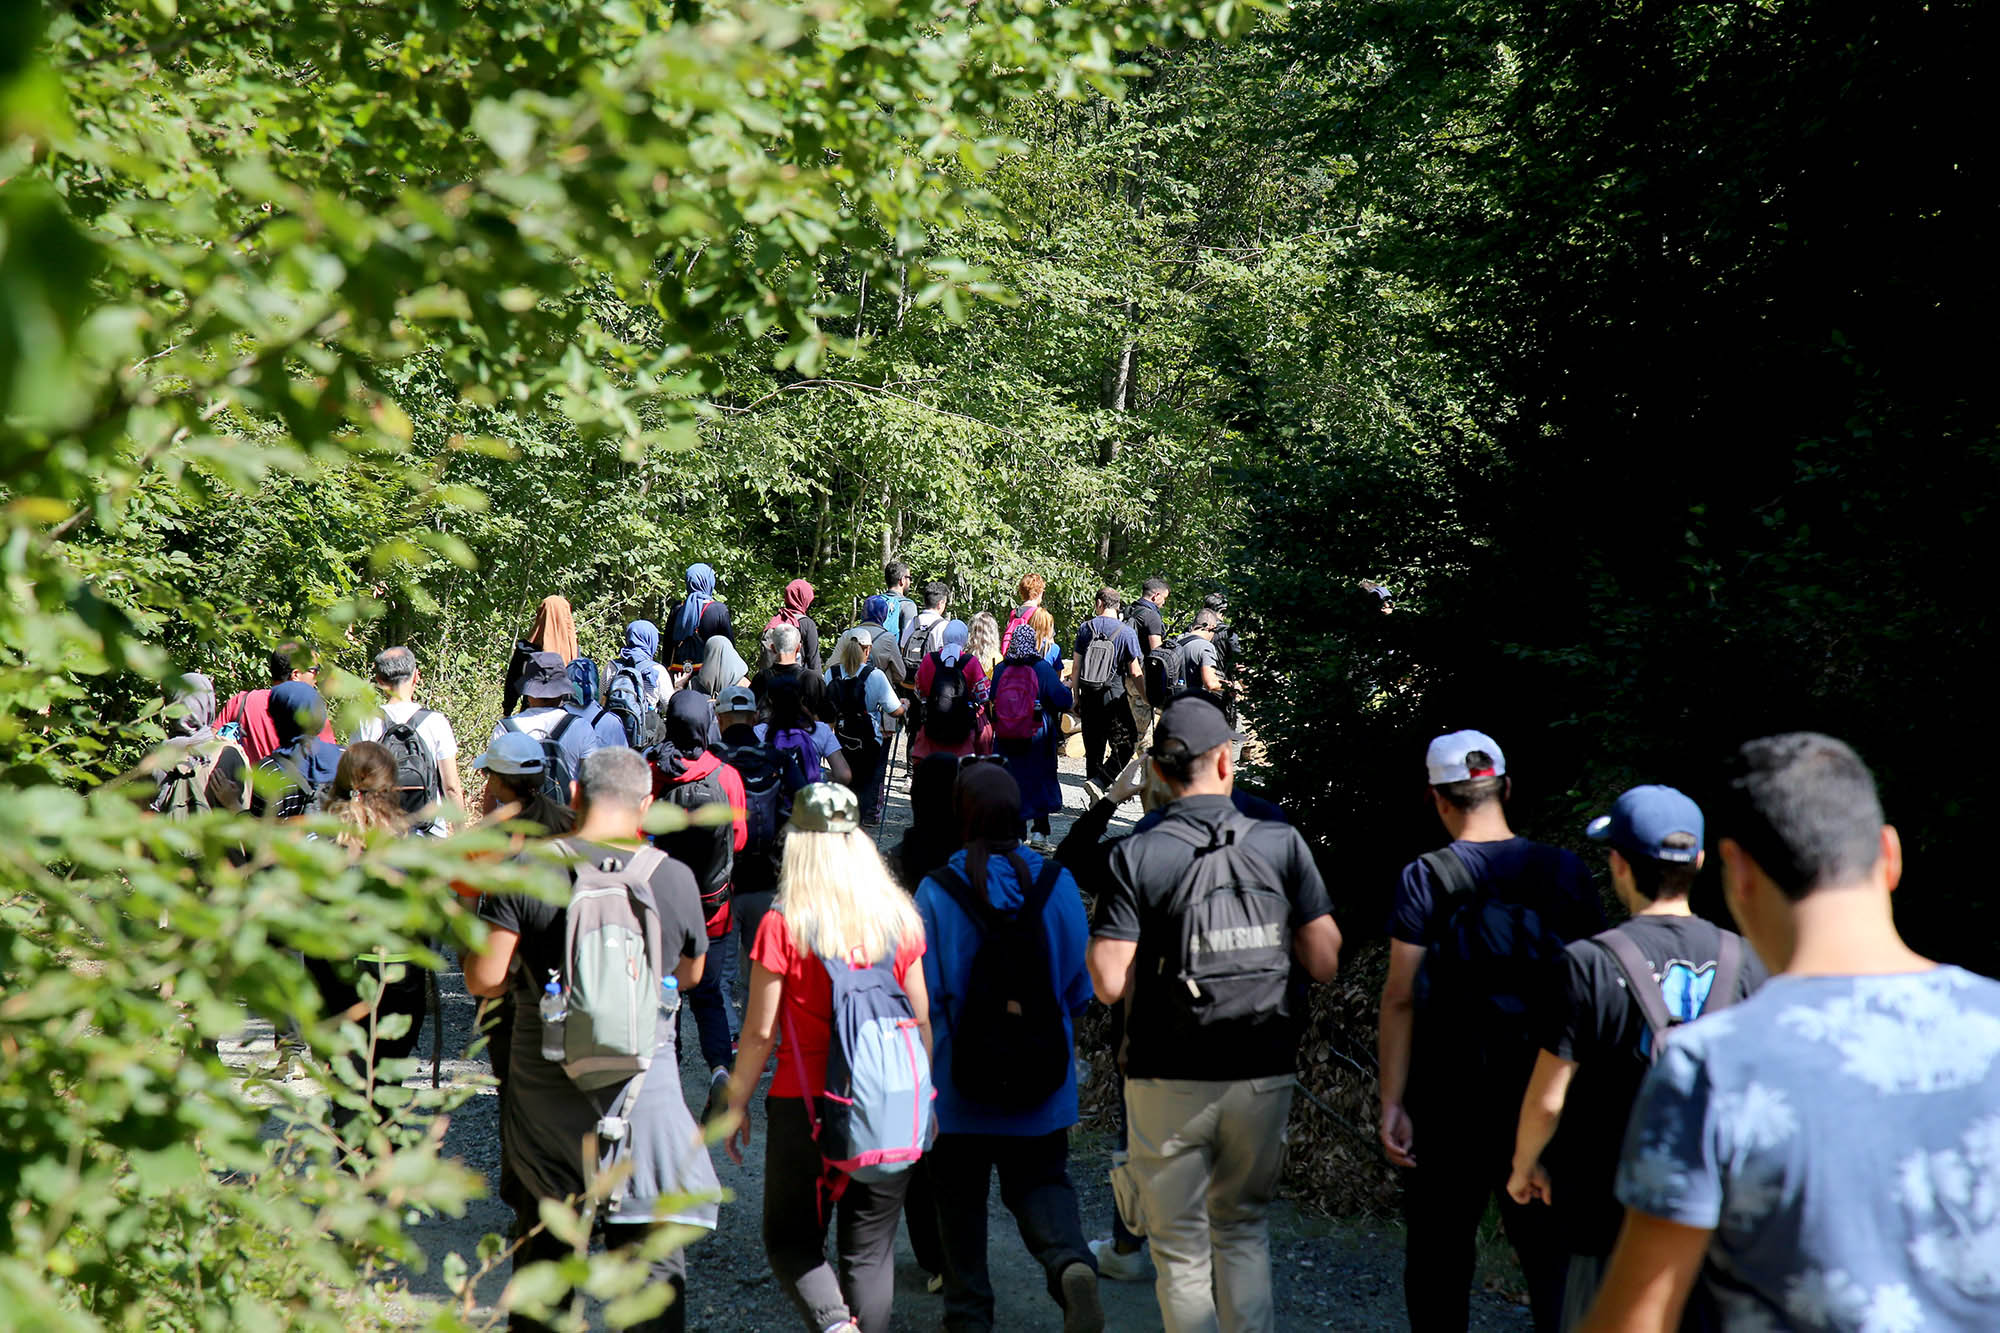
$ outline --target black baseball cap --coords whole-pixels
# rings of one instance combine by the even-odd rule
[[[1221,708],[1208,698],[1189,694],[1171,702],[1158,715],[1152,752],[1161,757],[1204,754],[1225,743],[1243,739],[1229,724]]]

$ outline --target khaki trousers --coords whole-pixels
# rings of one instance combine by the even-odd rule
[[[1239,1081],[1129,1079],[1125,1087],[1129,1127],[1129,1161],[1139,1187],[1139,1228],[1148,1237],[1157,1271],[1156,1293],[1167,1333],[1272,1333],[1274,1328],[1267,1213],[1281,1174],[1295,1078],[1286,1075]]]

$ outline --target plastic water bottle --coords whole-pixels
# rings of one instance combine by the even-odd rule
[[[681,996],[678,979],[670,974],[662,980],[661,1011],[670,1019],[675,1018],[681,1006]]]
[[[560,1063],[566,1058],[565,1043],[565,1023],[567,1012],[567,1001],[556,972],[551,971],[539,1004],[542,1033],[541,1042],[541,1053],[544,1059],[553,1063]]]

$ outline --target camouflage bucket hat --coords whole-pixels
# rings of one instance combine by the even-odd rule
[[[852,833],[859,829],[858,799],[850,789],[839,784],[822,782],[804,787],[795,794],[789,827],[797,831],[823,833]]]

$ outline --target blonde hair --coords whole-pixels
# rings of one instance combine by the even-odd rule
[[[1035,637],[1035,645],[1038,652],[1045,654],[1054,641],[1054,623],[1052,615],[1045,608],[1037,607],[1027,621]]]
[[[868,656],[871,642],[860,635],[851,635],[841,640],[835,665],[839,668],[843,676],[850,678],[858,674]]]
[[[982,611],[973,617],[968,627],[967,652],[988,667],[1001,656],[998,620],[990,613]]]
[[[892,878],[872,840],[862,832],[840,833],[807,832],[795,829],[786,837],[775,909],[781,910],[795,948],[819,956],[845,960],[858,953],[871,964],[891,957],[908,941],[922,938],[924,927],[911,898]]]

